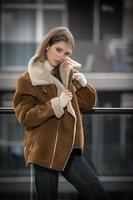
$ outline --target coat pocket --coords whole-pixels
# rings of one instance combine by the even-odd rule
[[[28,131],[25,133],[24,144],[24,148],[27,149],[28,152],[31,152],[32,149],[36,140],[37,136],[37,128],[34,129],[36,130]]]

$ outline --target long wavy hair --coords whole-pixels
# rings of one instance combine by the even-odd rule
[[[63,41],[67,43],[71,44],[72,48],[73,49],[74,49],[75,43],[74,38],[72,34],[68,28],[66,27],[56,27],[52,29],[44,36],[44,37],[40,43],[36,51],[36,60],[38,60],[42,62],[46,59],[46,52],[47,47],[52,45],[56,43],[56,42]]]

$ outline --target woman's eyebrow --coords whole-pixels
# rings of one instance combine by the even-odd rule
[[[65,51],[67,52],[64,51],[62,47],[59,46],[55,47],[58,48],[65,52],[65,53],[70,54],[71,55],[72,53],[71,49],[70,51]]]

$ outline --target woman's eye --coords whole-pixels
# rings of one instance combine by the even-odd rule
[[[61,49],[60,48],[56,48],[57,52],[61,52]]]
[[[65,56],[70,56],[70,53],[65,53]]]

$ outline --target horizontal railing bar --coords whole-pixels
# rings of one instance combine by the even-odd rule
[[[98,176],[100,180],[100,181],[105,182],[133,182],[133,176]],[[26,175],[28,176],[23,176],[15,177],[17,176],[5,177],[0,177],[0,183],[23,183],[21,182],[27,183],[25,182],[30,182],[30,176]],[[62,182],[66,182],[66,179],[64,177],[60,176],[59,177],[59,181]]]
[[[13,107],[0,107],[0,114],[14,114],[14,110]]]
[[[115,107],[111,108],[113,107],[110,108],[100,107],[96,107],[85,113],[86,114],[133,114],[133,108],[127,108]],[[14,114],[14,110],[13,107],[0,107],[0,114]]]
[[[112,108],[97,107],[92,109],[89,111],[85,113],[88,114],[133,114],[133,108],[126,108],[112,107],[114,108],[110,107]]]

